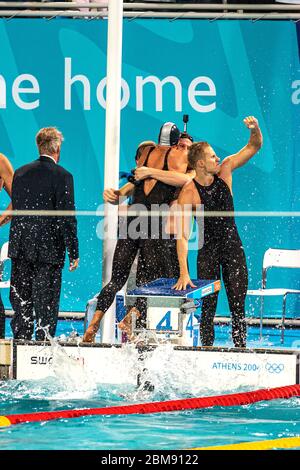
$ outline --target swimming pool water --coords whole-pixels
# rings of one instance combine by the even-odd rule
[[[103,449],[184,449],[201,446],[207,446],[296,436],[300,434],[300,399],[294,398],[289,400],[278,400],[270,402],[263,402],[240,407],[217,408],[192,411],[139,415],[117,416],[91,416],[80,418],[40,423],[23,424],[0,429],[1,450],[72,449],[90,450]],[[7,382],[0,385],[0,415],[4,414],[65,409],[108,406],[132,402],[129,391],[126,398],[119,395],[117,390],[99,386],[91,395],[70,393],[51,381],[42,383],[27,382],[27,383]],[[159,400],[163,398],[154,394],[148,396],[148,400]]]
[[[1,450],[58,450],[145,449],[185,449],[202,446],[208,446],[300,436],[300,397],[287,400],[277,400],[238,407],[219,407],[199,410],[143,415],[109,416],[90,416],[79,418],[37,423],[22,424],[0,429]],[[135,388],[94,384],[88,387],[77,382],[71,383],[60,376],[38,381],[12,381],[0,382],[0,415],[67,409],[111,406],[123,404],[166,400],[193,396],[175,386],[166,386],[152,392],[138,392]],[[263,341],[258,341],[258,328],[249,328],[248,345],[255,347],[261,346],[265,347],[280,346],[280,331],[276,329],[265,330]],[[231,345],[229,328],[224,326],[216,329],[217,345]],[[82,335],[82,323],[69,322],[59,322],[58,334],[67,334],[75,328]],[[291,346],[296,347],[300,337],[299,330],[286,330],[285,347]],[[203,383],[203,396],[219,394],[217,389],[208,391]],[[197,396],[201,396],[201,384],[199,384]]]

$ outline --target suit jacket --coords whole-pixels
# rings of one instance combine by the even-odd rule
[[[54,264],[64,264],[66,249],[71,260],[79,258],[77,231],[77,222],[75,216],[14,216],[11,223],[9,239],[9,251],[8,255],[12,258],[24,257],[29,260]],[[15,171],[12,186],[12,204],[14,210],[75,210],[74,197],[73,176],[66,170],[57,164],[49,157],[41,156],[38,160],[23,166]]]

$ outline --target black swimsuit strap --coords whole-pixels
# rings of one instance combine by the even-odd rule
[[[142,165],[147,167],[148,163],[149,157],[151,153],[156,147],[155,146],[151,146],[149,150],[144,163],[144,164]]]
[[[164,163],[163,170],[167,170],[169,169],[168,166],[168,160],[169,154],[172,148],[169,148],[165,155],[164,159]]]

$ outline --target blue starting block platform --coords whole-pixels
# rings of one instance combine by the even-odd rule
[[[179,345],[197,345],[198,341],[199,319],[201,314],[200,310],[203,298],[220,290],[220,280],[191,280],[196,287],[189,287],[185,290],[176,290],[172,288],[176,283],[177,279],[167,278],[161,278],[127,292],[125,296],[125,302],[127,306],[134,305],[135,300],[142,297],[147,299],[147,311],[146,330],[151,330],[163,337],[163,340],[170,340],[172,334],[172,341]],[[136,328],[135,318],[133,319],[132,326],[132,331],[137,332],[142,331]]]
[[[212,280],[191,280],[196,287],[189,287],[185,290],[176,290],[171,288],[177,283],[177,278],[161,278],[129,291],[126,294],[127,297],[158,297],[169,298],[192,299],[200,299],[208,295],[219,291],[221,286],[219,280],[216,281]]]

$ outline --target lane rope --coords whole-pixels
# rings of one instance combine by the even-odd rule
[[[38,422],[69,418],[76,418],[84,416],[99,415],[142,414],[167,412],[206,408],[217,406],[234,406],[251,404],[260,401],[296,397],[300,397],[300,385],[292,385],[290,386],[278,387],[269,389],[265,389],[241,393],[195,398],[172,400],[160,402],[155,402],[109,407],[67,410],[63,410],[48,412],[38,412],[22,414],[16,414],[4,416],[0,416],[0,427],[29,422]]]

